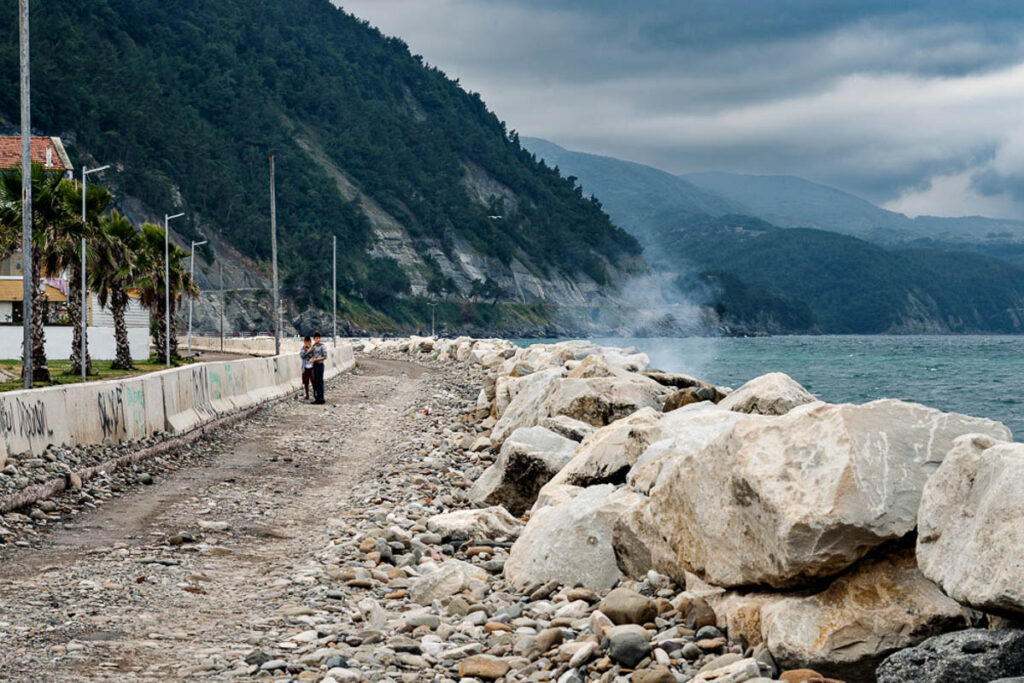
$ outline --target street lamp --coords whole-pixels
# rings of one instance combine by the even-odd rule
[[[427,305],[431,307],[432,311],[432,318],[431,337],[434,338],[435,336],[435,314],[436,308],[438,304],[436,303],[427,303]]]
[[[30,69],[29,0],[19,0],[19,50],[21,147],[22,151],[22,244],[23,324],[23,383],[25,390],[33,387],[32,308],[32,300],[35,284],[31,255],[32,235],[31,140]]]
[[[187,352],[189,357],[191,358],[191,340],[192,318],[192,307],[193,303],[191,295],[189,298],[187,342]],[[190,279],[194,279],[194,259],[195,247],[203,245],[208,243],[208,240],[198,241],[191,241],[190,272]]]
[[[184,212],[173,215],[169,215],[165,214],[165,278],[164,282],[165,292],[165,357],[167,366],[171,367],[170,350],[170,293],[169,270],[169,221],[184,216]]]
[[[81,282],[82,296],[80,321],[81,329],[81,365],[82,381],[86,382],[87,368],[87,330],[88,318],[86,313],[87,301],[86,270],[86,238],[84,233],[81,242]],[[98,168],[89,169],[82,165],[82,212],[83,230],[85,230],[87,217],[86,200],[87,176],[92,173],[100,172],[107,169],[109,164]]]

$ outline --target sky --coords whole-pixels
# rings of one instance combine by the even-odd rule
[[[522,135],[544,138],[570,149],[628,159],[676,173],[703,171],[793,175],[832,185],[908,215],[979,215],[1024,219],[1024,3],[987,0],[628,0],[335,0],[349,12],[404,40],[414,52],[481,97],[498,116]]]

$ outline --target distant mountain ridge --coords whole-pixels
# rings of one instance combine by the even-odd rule
[[[820,332],[844,334],[1024,332],[1024,244],[1017,236],[1024,231],[1024,223],[983,218],[908,217],[878,207],[854,195],[796,177],[703,173],[672,176],[650,167],[601,156],[573,152],[541,140],[523,138],[525,147],[565,174],[578,177],[585,193],[594,193],[613,219],[640,239],[648,262],[675,279],[676,288],[688,299],[699,304],[726,330],[775,333]]]
[[[757,217],[781,227],[808,227],[858,236],[882,244],[900,243],[923,238],[943,241],[984,240],[1010,236],[1024,238],[1024,221],[976,216],[962,217],[919,216],[915,218],[881,208],[867,200],[839,189],[790,175],[760,175],[719,172],[703,172],[673,175],[652,167],[610,157],[568,150],[544,139],[522,137],[522,145],[552,166],[557,165],[562,172],[579,177],[585,192],[595,194],[618,223],[643,241],[646,234],[671,227],[673,217],[701,214],[715,216],[733,214]]]
[[[975,216],[961,217],[920,216],[915,218],[881,208],[866,200],[841,190],[793,176],[737,174],[720,172],[686,173],[677,177],[691,184],[743,205],[750,214],[771,222],[781,227],[810,227],[859,236],[882,243],[898,242],[923,237],[951,239],[973,238],[977,239],[990,238],[1000,233],[1024,236],[1024,221]]]
[[[553,143],[537,138],[521,137],[521,144],[550,166],[557,167],[562,174],[579,178],[585,194],[596,196],[617,225],[637,237],[643,244],[660,230],[670,228],[680,216],[739,214],[750,212],[742,203],[709,191],[676,176],[652,167],[613,158],[567,150]]]

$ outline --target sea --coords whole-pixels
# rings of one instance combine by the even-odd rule
[[[1013,431],[1015,440],[1024,442],[1024,336],[788,336],[741,338],[595,338],[590,341],[606,346],[633,347],[649,355],[652,367],[666,371],[686,373],[715,384],[735,388],[757,376],[778,370],[791,376],[819,398],[830,403],[860,403],[882,398],[894,398],[920,403],[946,411],[988,418],[1002,422]],[[563,339],[539,340],[515,340],[518,345],[558,341]]]

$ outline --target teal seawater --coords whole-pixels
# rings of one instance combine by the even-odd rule
[[[719,385],[736,387],[761,374],[777,371],[790,375],[818,397],[832,403],[849,402],[860,403],[880,398],[896,398],[920,403],[940,409],[1002,421],[1013,431],[1015,440],[1024,440],[1024,336],[784,336],[763,338],[604,338],[591,340],[602,345],[636,348],[650,355],[652,366],[667,371],[688,373]],[[515,340],[520,345],[555,340]]]

